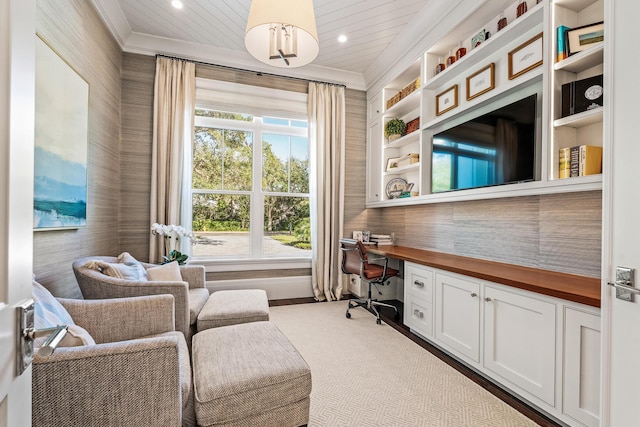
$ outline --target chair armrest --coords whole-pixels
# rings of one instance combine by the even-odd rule
[[[89,272],[77,279],[85,299],[105,299],[168,294],[173,295],[175,302],[175,330],[183,332],[186,338],[189,333],[190,321],[188,292],[189,286],[187,282],[147,281],[132,281],[110,277],[98,272]]]
[[[206,278],[205,267],[202,265],[183,265],[179,267],[182,278],[189,284],[189,289],[204,288],[206,287]]]
[[[180,371],[179,340],[184,338],[178,334],[167,337],[160,337],[91,346],[59,348],[49,357],[34,356],[32,386],[33,399],[32,410],[33,426],[73,425],[130,426],[153,424],[179,426],[182,422],[182,401],[180,375],[191,375]]]
[[[388,262],[388,258],[386,257],[381,256],[375,257],[368,256],[367,259],[368,262],[375,261],[383,261]]]
[[[58,299],[67,310],[76,324],[85,328],[97,343],[104,343],[128,340],[154,335],[175,330],[174,299],[172,295],[156,295],[148,296],[99,300]]]

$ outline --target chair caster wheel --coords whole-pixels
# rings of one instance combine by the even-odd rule
[[[379,324],[381,324],[381,322],[382,324],[381,319],[376,319],[376,323]]]
[[[347,311],[346,314],[346,318],[349,318],[347,319],[351,318],[351,315],[349,311]]]

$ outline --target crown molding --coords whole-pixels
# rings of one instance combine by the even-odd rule
[[[488,0],[429,0],[418,13],[419,18],[414,20],[387,46],[383,52],[364,73],[365,83],[368,89],[378,90],[381,81],[387,81],[394,78],[393,73],[407,68],[417,60],[422,58],[422,54],[441,37],[443,33],[451,29],[452,22],[458,21],[460,14],[457,10],[474,11]],[[462,3],[467,3],[461,8]]]
[[[339,84],[343,84],[351,89],[366,90],[363,74],[353,72],[324,67],[311,64],[297,68],[287,69],[271,67],[258,61],[246,52],[242,51],[220,48],[167,38],[132,32],[123,47],[123,51],[133,53],[148,55],[160,54],[182,58],[190,60],[252,71]]]
[[[92,4],[120,47],[123,48],[127,40],[133,32],[118,2],[113,0],[91,0]]]
[[[133,32],[124,14],[117,1],[109,0],[91,0],[92,4],[120,47],[125,52],[154,56],[158,54],[168,55],[201,62],[253,71],[299,78],[303,79],[342,84],[351,89],[366,91],[363,74],[310,64],[299,68],[287,69],[271,67],[256,60],[246,52],[214,47],[188,42]]]

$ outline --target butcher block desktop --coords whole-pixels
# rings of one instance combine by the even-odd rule
[[[563,273],[485,260],[408,247],[392,245],[393,246],[371,247],[366,248],[371,253],[423,265],[505,285],[596,307],[600,307],[601,302],[600,279],[596,278]]]

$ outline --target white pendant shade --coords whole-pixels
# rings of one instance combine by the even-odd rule
[[[245,34],[245,46],[249,53],[260,61],[273,66],[287,68],[303,66],[313,61],[319,53],[319,46],[312,0],[253,0],[251,6]]]

